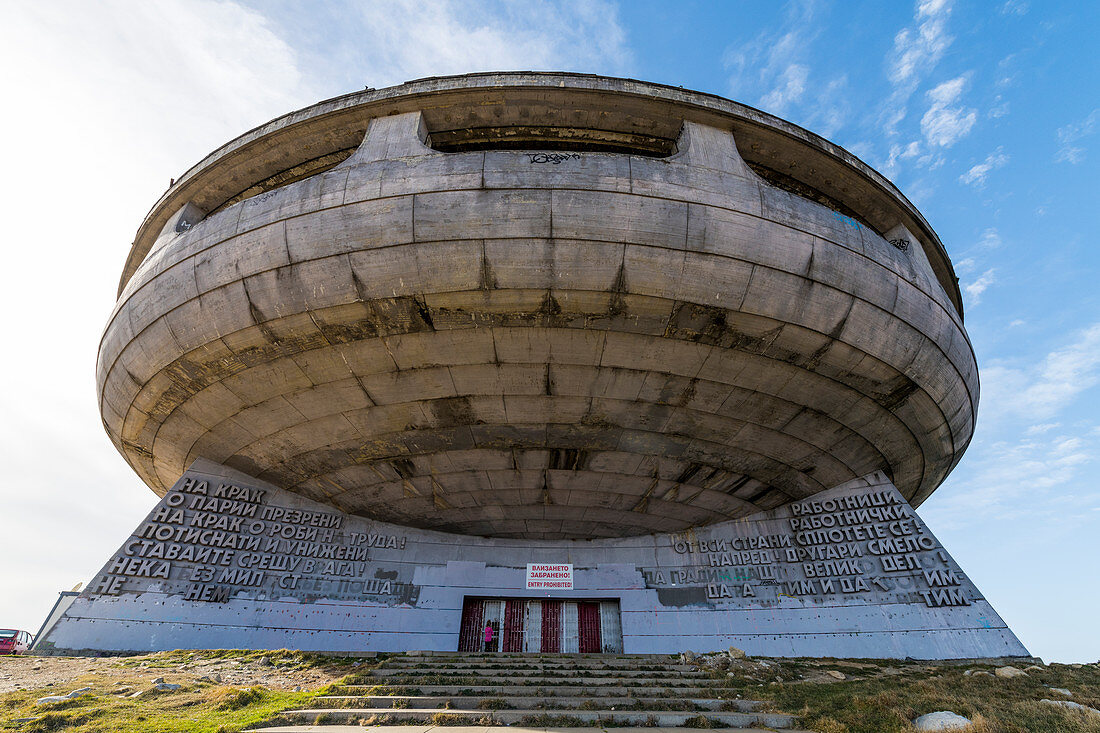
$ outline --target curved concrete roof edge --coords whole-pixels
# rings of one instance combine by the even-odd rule
[[[633,79],[570,72],[515,71],[511,72],[482,72],[451,76],[427,77],[380,89],[368,89],[331,98],[278,117],[243,134],[219,147],[185,172],[153,205],[135,236],[118,288],[119,296],[144,259],[168,219],[194,195],[198,178],[247,146],[272,134],[340,112],[399,98],[468,89],[540,87],[598,91],[648,97],[704,110],[771,130],[801,142],[848,167],[893,199],[921,231],[915,232],[941,283],[961,317],[963,313],[961,294],[949,256],[938,236],[919,211],[889,180],[847,150],[804,128],[760,110],[713,94]]]

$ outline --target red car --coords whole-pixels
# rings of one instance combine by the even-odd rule
[[[29,648],[32,641],[32,636],[28,632],[11,629],[0,629],[0,655],[12,655],[25,653]]]

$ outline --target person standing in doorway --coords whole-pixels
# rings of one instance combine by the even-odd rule
[[[493,629],[491,624],[487,622],[484,632],[484,652],[493,651],[492,647],[493,635]]]

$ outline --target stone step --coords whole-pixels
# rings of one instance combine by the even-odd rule
[[[424,695],[454,696],[499,697],[511,694],[535,696],[582,696],[602,699],[607,696],[663,697],[670,695],[706,698],[725,695],[735,696],[741,688],[720,687],[717,680],[714,686],[704,687],[696,686],[674,687],[663,685],[644,686],[631,684],[598,686],[565,684],[531,685],[505,684],[499,685],[421,685],[417,684],[399,685],[333,685],[330,689],[338,693],[344,693],[348,696],[360,695],[391,696],[390,690],[400,694],[413,689]]]
[[[605,725],[627,725],[653,727],[682,727],[689,721],[702,715],[708,720],[708,727],[745,728],[755,726],[778,729],[790,729],[797,721],[796,717],[787,714],[755,712],[750,713],[715,711],[709,712],[581,710],[557,711],[535,710],[462,710],[367,708],[317,708],[286,711],[280,715],[292,720],[297,718],[310,722],[316,721],[320,715],[325,722],[357,721],[364,718],[388,716],[386,725],[422,722],[438,725],[458,724],[465,720],[481,725],[496,725],[521,723],[526,726],[559,728],[586,727],[591,723],[601,723]]]
[[[650,673],[688,675],[706,673],[706,670],[688,665],[584,665],[527,663],[512,665],[485,663],[442,664],[422,662],[414,664],[395,664],[387,662],[373,669],[405,671],[468,669],[509,673],[515,671],[557,671],[586,673],[591,672],[617,673],[626,675]]]
[[[258,727],[247,733],[363,733],[363,725],[321,724],[323,725],[277,725],[273,727]],[[559,727],[513,725],[448,725],[446,733],[552,733],[561,729]],[[439,730],[439,725],[386,725],[386,733],[445,733]],[[684,733],[682,727],[616,727],[615,733]],[[770,733],[760,727],[747,727],[738,730],[744,733]],[[789,729],[787,733],[813,733],[808,731]]]
[[[382,666],[386,668],[419,668],[423,665],[438,666],[457,666],[495,668],[521,668],[525,666],[536,666],[544,668],[589,669],[649,669],[656,668],[680,671],[689,671],[698,670],[696,666],[677,662],[667,659],[626,659],[610,658],[572,659],[568,657],[546,659],[533,655],[529,657],[517,658],[502,658],[490,656],[472,658],[468,657],[460,657],[449,659],[434,657],[416,658],[398,657],[386,659]]]
[[[632,660],[671,660],[678,659],[680,655],[672,654],[632,654],[560,652],[556,653],[545,652],[466,652],[444,651],[409,651],[402,654],[386,656],[390,659],[426,657],[459,659],[480,658],[494,658],[498,659],[527,658],[561,659],[580,660],[592,659],[599,660],[613,659]]]
[[[630,678],[634,677],[661,676],[691,678],[710,678],[709,673],[696,669],[682,670],[662,668],[652,669],[623,669],[575,668],[528,665],[520,667],[496,667],[431,665],[418,667],[393,667],[385,666],[367,671],[374,676],[390,676],[414,673],[419,674],[457,674],[489,676],[507,676],[524,675],[531,676],[541,673],[551,676],[558,676],[574,674],[595,677],[616,676]]]
[[[640,671],[635,674],[613,671],[602,672],[587,670],[517,669],[442,669],[370,669],[360,672],[356,676],[380,680],[401,679],[414,679],[422,677],[443,677],[492,680],[497,679],[538,679],[561,680],[572,679],[590,681],[659,679],[680,682],[704,682],[714,679],[711,675],[671,672],[667,676],[656,670]]]
[[[560,685],[602,687],[610,686],[623,687],[658,687],[676,689],[692,687],[716,687],[724,684],[722,680],[663,678],[585,677],[579,676],[560,677],[534,676],[506,676],[452,675],[441,674],[437,675],[388,676],[355,680],[350,684],[369,687],[373,684],[383,684],[391,686],[419,687],[425,684],[459,686],[506,684],[551,687]]]
[[[460,709],[492,709],[480,707],[488,700],[498,700],[506,705],[505,709],[542,709],[575,710],[586,704],[596,704],[603,709],[614,707],[621,711],[632,710],[639,705],[637,712],[656,709],[671,711],[692,711],[721,710],[741,712],[755,712],[761,707],[762,702],[745,700],[727,700],[703,697],[640,697],[622,696],[594,698],[583,696],[530,696],[505,694],[498,697],[459,695],[427,696],[379,696],[333,695],[318,696],[313,699],[314,704],[347,707],[407,709],[444,708],[445,704]]]

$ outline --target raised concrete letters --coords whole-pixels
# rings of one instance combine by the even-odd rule
[[[737,646],[755,654],[780,656],[965,657],[1025,655],[1023,648],[918,517],[881,473],[860,479],[804,502],[690,532],[592,541],[561,540],[540,542],[479,538],[397,527],[340,513],[216,465],[202,462],[191,468],[123,544],[56,625],[44,632],[39,652],[121,651],[220,646],[349,650],[456,649],[464,596],[611,599],[620,601],[625,652],[673,652],[686,647],[703,650]],[[530,568],[542,568],[541,586],[530,588]]]

